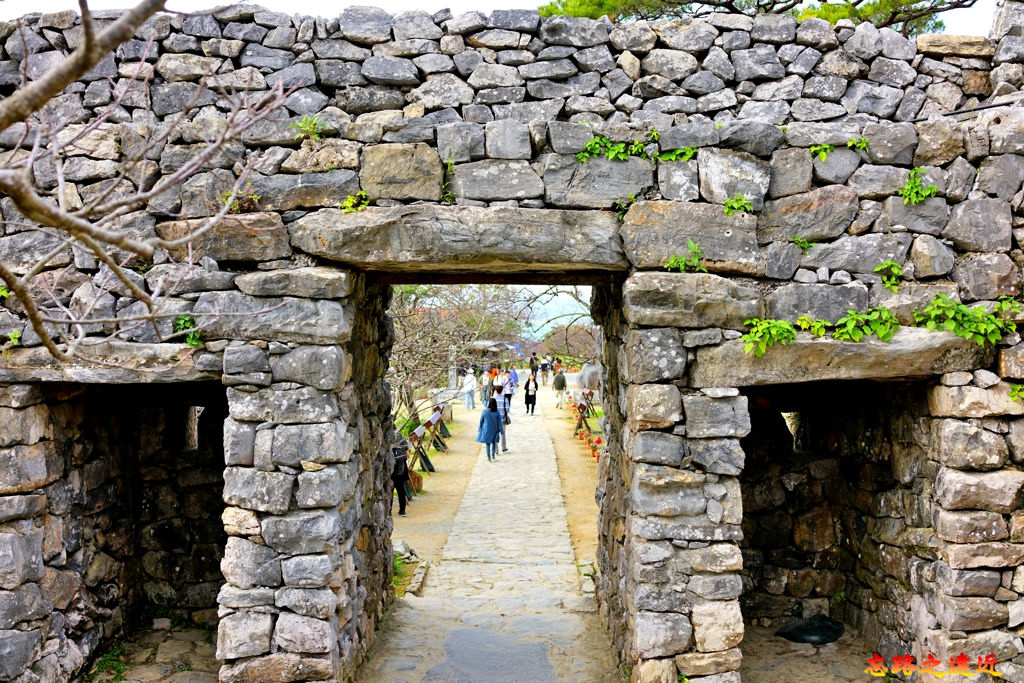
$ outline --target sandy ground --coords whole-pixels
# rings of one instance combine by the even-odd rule
[[[575,423],[567,408],[556,409],[554,395],[550,389],[541,388],[538,399],[544,403],[545,425],[554,443],[563,497],[566,505],[570,534],[577,563],[595,561],[598,541],[598,507],[595,501],[598,463],[590,454],[585,442],[573,438],[572,434]]]
[[[435,468],[435,473],[419,472],[424,480],[424,491],[407,504],[407,517],[398,517],[397,499],[393,507],[394,523],[393,540],[402,540],[409,544],[419,557],[437,562],[464,494],[481,444],[475,442],[480,409],[467,413],[462,402],[454,404],[454,421],[449,427],[454,435],[447,441],[450,451],[440,454],[431,449],[428,454]]]

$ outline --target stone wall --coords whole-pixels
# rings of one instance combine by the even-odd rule
[[[27,664],[39,680],[69,680],[125,623],[140,622],[150,615],[216,623],[216,596],[222,582],[218,565],[224,542],[218,513],[222,483],[220,425],[223,412],[223,392],[216,386],[211,396],[204,385],[193,385],[186,391],[168,390],[155,397],[132,387],[22,384],[5,386],[2,394],[3,431],[0,525],[5,550],[0,565],[1,678],[15,680]],[[198,448],[184,449],[187,406],[205,405],[208,419],[199,421]]]
[[[113,104],[112,114],[64,164],[70,202],[133,189],[181,167],[224,124],[228,103],[198,83],[210,71],[216,87],[256,94],[278,83],[291,90],[282,109],[229,144],[197,175],[120,222],[133,234],[175,236],[198,226],[251,160],[253,203],[186,249],[159,252],[138,277],[140,286],[167,294],[166,310],[196,316],[205,348],[195,353],[131,322],[95,324],[93,352],[117,364],[56,366],[46,358],[13,297],[2,302],[0,329],[24,329],[23,343],[0,367],[2,381],[128,382],[219,380],[226,386],[223,585],[218,594],[221,679],[325,680],[350,676],[366,651],[389,595],[389,397],[383,378],[391,341],[385,281],[491,280],[599,283],[594,310],[604,324],[608,446],[600,471],[601,534],[599,598],[617,650],[641,677],[669,670],[719,683],[739,680],[743,439],[752,429],[744,387],[821,380],[960,377],[956,372],[988,368],[998,375],[930,389],[929,413],[956,421],[1013,440],[1005,415],[1021,414],[1004,379],[1024,379],[1020,336],[1003,339],[998,356],[952,335],[905,328],[889,342],[841,343],[806,335],[759,358],[744,354],[740,336],[750,316],[837,318],[851,308],[887,305],[904,323],[937,293],[973,303],[1021,293],[1024,109],[1010,105],[959,120],[939,114],[981,103],[1014,102],[1024,81],[1024,50],[1016,29],[1000,32],[998,41],[930,35],[911,42],[886,29],[768,16],[615,25],[517,10],[449,16],[349,8],[336,18],[293,17],[238,5],[201,16],[159,16],[39,114],[55,129],[75,131]],[[1016,611],[1012,580],[982,600],[957,596],[946,569],[1006,572],[1020,562],[1015,538],[974,542],[969,535],[905,548],[928,566],[914,602],[915,646],[964,632],[1007,633]],[[919,500],[960,517],[1006,518],[1021,489],[1015,461],[1003,459],[994,469],[974,461],[921,469]],[[19,463],[0,504],[21,510],[11,523],[21,545],[0,599],[21,605],[13,589],[40,581],[33,552],[47,502],[21,492],[76,482],[73,467],[35,449],[8,456]],[[72,13],[27,16],[25,40],[3,28],[0,89],[12,91],[23,60],[32,79],[80,42],[81,29]],[[72,309],[125,319],[141,309],[128,290],[98,291],[107,274],[82,253],[67,249],[40,275]],[[0,258],[18,273],[55,245],[1,198]],[[33,609],[25,608],[0,643],[20,648],[7,678],[53,665]],[[671,255],[686,256],[687,240],[697,241],[707,273],[665,273]],[[968,496],[971,485],[991,480],[1011,497],[995,511]],[[917,167],[935,195],[906,205],[899,193]],[[893,294],[873,269],[887,259],[903,264],[903,281]],[[626,159],[575,157],[600,135]],[[314,113],[323,127],[321,140],[297,138],[295,124]],[[357,191],[366,191],[371,207],[346,214],[338,206]],[[55,170],[41,162],[31,169],[42,188],[56,188]],[[17,411],[55,410],[62,402],[32,400]],[[753,207],[726,214],[723,204],[738,194]],[[137,160],[147,138],[165,133],[168,139]],[[193,97],[198,108],[175,124],[180,102]],[[0,134],[0,147],[11,149],[21,130]],[[998,651],[1005,671],[1017,666],[1008,648]],[[14,385],[6,392],[41,392],[37,386]],[[687,162],[670,153],[695,147]],[[621,217],[609,208],[635,201]]]

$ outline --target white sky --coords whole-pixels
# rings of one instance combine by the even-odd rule
[[[325,0],[260,0],[252,2],[275,11],[321,16],[336,16],[344,6],[360,4],[380,6],[392,13],[416,9],[432,11],[448,6],[455,14],[473,10],[487,13],[494,9],[535,8],[543,2],[536,0],[354,0],[350,2],[329,2]],[[988,35],[995,6],[995,0],[978,0],[974,7],[945,13],[941,16],[946,25],[946,33],[961,35]],[[77,9],[78,3],[72,0],[0,0],[0,19],[10,19],[32,12],[47,12],[65,9]],[[169,9],[180,11],[196,11],[228,3],[197,0],[168,0]],[[93,9],[120,9],[131,5],[130,0],[91,0],[89,4]]]

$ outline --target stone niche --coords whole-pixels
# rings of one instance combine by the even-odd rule
[[[0,493],[7,494],[0,510],[0,547],[11,549],[15,562],[11,566],[0,552],[0,627],[10,630],[0,667],[0,679],[28,664],[39,680],[68,680],[83,672],[87,662],[127,628],[156,616],[200,623],[217,623],[216,597],[222,582],[219,565],[226,539],[220,518],[222,488],[222,424],[227,411],[223,388],[216,384],[197,383],[163,386],[160,391],[138,386],[59,384],[16,385],[0,388],[0,416],[4,425],[0,455]],[[31,662],[42,644],[42,656]]]

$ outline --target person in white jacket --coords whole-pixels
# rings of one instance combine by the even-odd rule
[[[462,390],[465,394],[465,406],[467,411],[475,410],[475,393],[479,387],[479,383],[472,368],[469,368],[465,374],[462,385]]]

